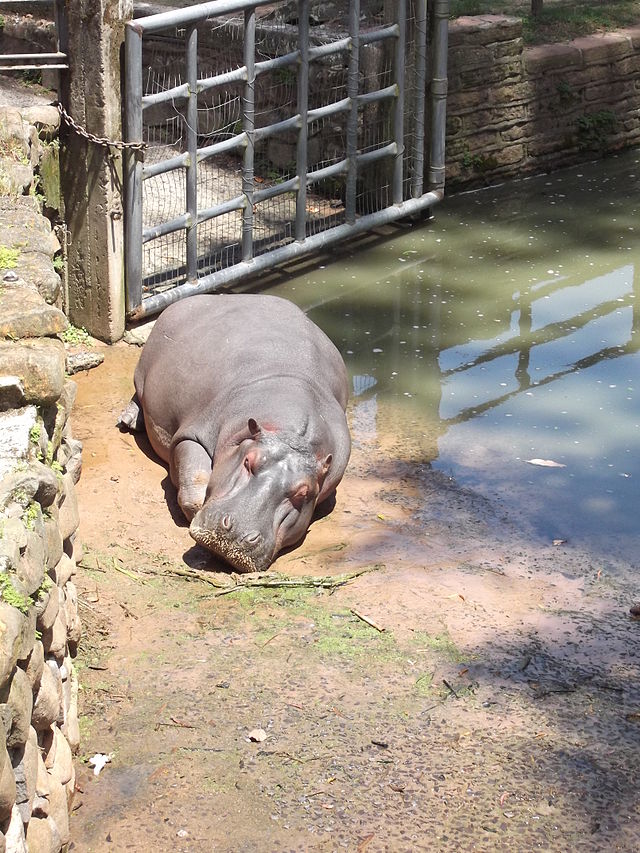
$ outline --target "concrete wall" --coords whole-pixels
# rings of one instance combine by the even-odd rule
[[[524,48],[521,20],[498,15],[456,19],[449,27],[449,86],[447,132],[447,180],[449,189],[501,180],[551,170],[640,143],[640,26],[624,31],[581,38],[567,43]]]

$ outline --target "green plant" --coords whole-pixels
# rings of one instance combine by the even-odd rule
[[[24,614],[28,614],[31,606],[29,600],[18,591],[13,584],[10,576],[6,574],[0,574],[0,598],[10,605],[14,607]]]
[[[60,253],[53,258],[53,267],[56,272],[61,272],[64,267],[65,263],[63,256]]]
[[[31,428],[29,432],[29,438],[30,442],[37,445],[39,443],[41,436],[41,425],[36,423]]]
[[[9,248],[3,245],[0,245],[0,269],[11,269],[16,267],[18,259],[20,255],[20,250]]]
[[[578,147],[582,150],[592,150],[603,151],[607,146],[609,137],[616,127],[617,121],[616,115],[611,110],[599,110],[601,111],[587,115],[580,116],[577,121],[577,141]]]
[[[76,346],[92,346],[93,344],[91,337],[84,327],[77,327],[70,324],[67,329],[60,333],[60,337],[64,343]]]
[[[22,515],[22,519],[23,523],[28,530],[33,530],[36,521],[40,513],[40,507],[35,501],[31,501],[25,509]]]

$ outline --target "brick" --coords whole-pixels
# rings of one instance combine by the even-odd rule
[[[579,68],[582,64],[582,55],[580,49],[572,43],[560,43],[558,44],[543,45],[527,48],[523,54],[526,70],[529,75],[538,75],[547,73],[550,69],[558,69]]]
[[[602,33],[576,39],[569,43],[581,51],[584,65],[606,61],[615,61],[630,54],[633,47],[630,39],[617,33]]]

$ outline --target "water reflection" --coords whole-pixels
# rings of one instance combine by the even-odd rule
[[[604,554],[615,551],[634,559],[636,519],[640,502],[640,409],[635,391],[638,370],[639,310],[636,298],[635,267],[640,258],[633,227],[639,186],[637,151],[617,158],[509,186],[448,199],[437,211],[434,223],[401,231],[352,256],[339,257],[276,289],[304,307],[341,348],[353,381],[353,431],[356,442],[375,442],[393,454],[439,466],[457,479],[517,510],[545,539],[561,538],[584,542]],[[533,457],[560,461],[566,468],[537,469],[525,462]]]

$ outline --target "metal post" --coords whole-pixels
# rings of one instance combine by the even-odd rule
[[[244,61],[247,78],[244,89],[243,104],[243,127],[247,140],[244,156],[242,182],[243,193],[246,200],[242,221],[242,261],[247,262],[253,258],[253,222],[254,162],[255,99],[255,50],[256,20],[255,7],[245,10],[244,47]]]
[[[433,66],[431,86],[431,124],[429,174],[429,188],[441,190],[444,186],[445,180],[445,146],[446,124],[446,104],[448,83],[447,74],[448,30],[449,6],[448,0],[435,0],[433,46]]]
[[[403,202],[403,171],[404,149],[404,100],[405,94],[404,73],[406,42],[406,0],[396,0],[396,21],[398,28],[398,36],[396,42],[394,70],[397,93],[397,97],[395,102],[393,131],[396,148],[394,159],[392,186],[392,202],[397,205]]]
[[[187,29],[185,42],[187,83],[189,92],[186,111],[186,128],[187,150],[189,156],[186,171],[186,211],[189,217],[189,223],[186,229],[186,252],[187,282],[195,282],[197,278],[197,261],[198,257],[197,238],[197,153],[198,143],[197,82],[198,72],[197,49],[198,36],[197,27],[194,23]]]
[[[125,219],[125,241],[126,307],[128,314],[142,303],[142,185],[143,155],[139,150],[125,149],[124,158],[125,192],[126,196]],[[142,31],[137,28],[134,22],[130,22],[125,29],[125,106],[124,138],[125,142],[143,142],[142,89]]]
[[[424,166],[425,112],[427,43],[427,0],[415,0],[415,29],[416,63],[414,85],[415,89],[414,108],[414,115],[415,139],[413,157],[413,166],[411,192],[412,198],[418,198],[423,192]]]
[[[358,109],[359,75],[359,34],[360,0],[351,0],[349,19],[350,51],[347,82],[347,96],[350,101],[350,109],[347,117],[346,134],[346,151],[347,167],[345,205],[346,223],[351,224],[356,220],[357,162]]]
[[[307,119],[308,105],[309,55],[309,0],[298,0],[298,38],[299,60],[298,64],[297,109],[300,120],[297,143],[296,166],[299,183],[296,200],[296,211],[295,236],[297,241],[302,241],[306,236],[306,217],[307,185],[306,180],[308,164],[308,123]]]

